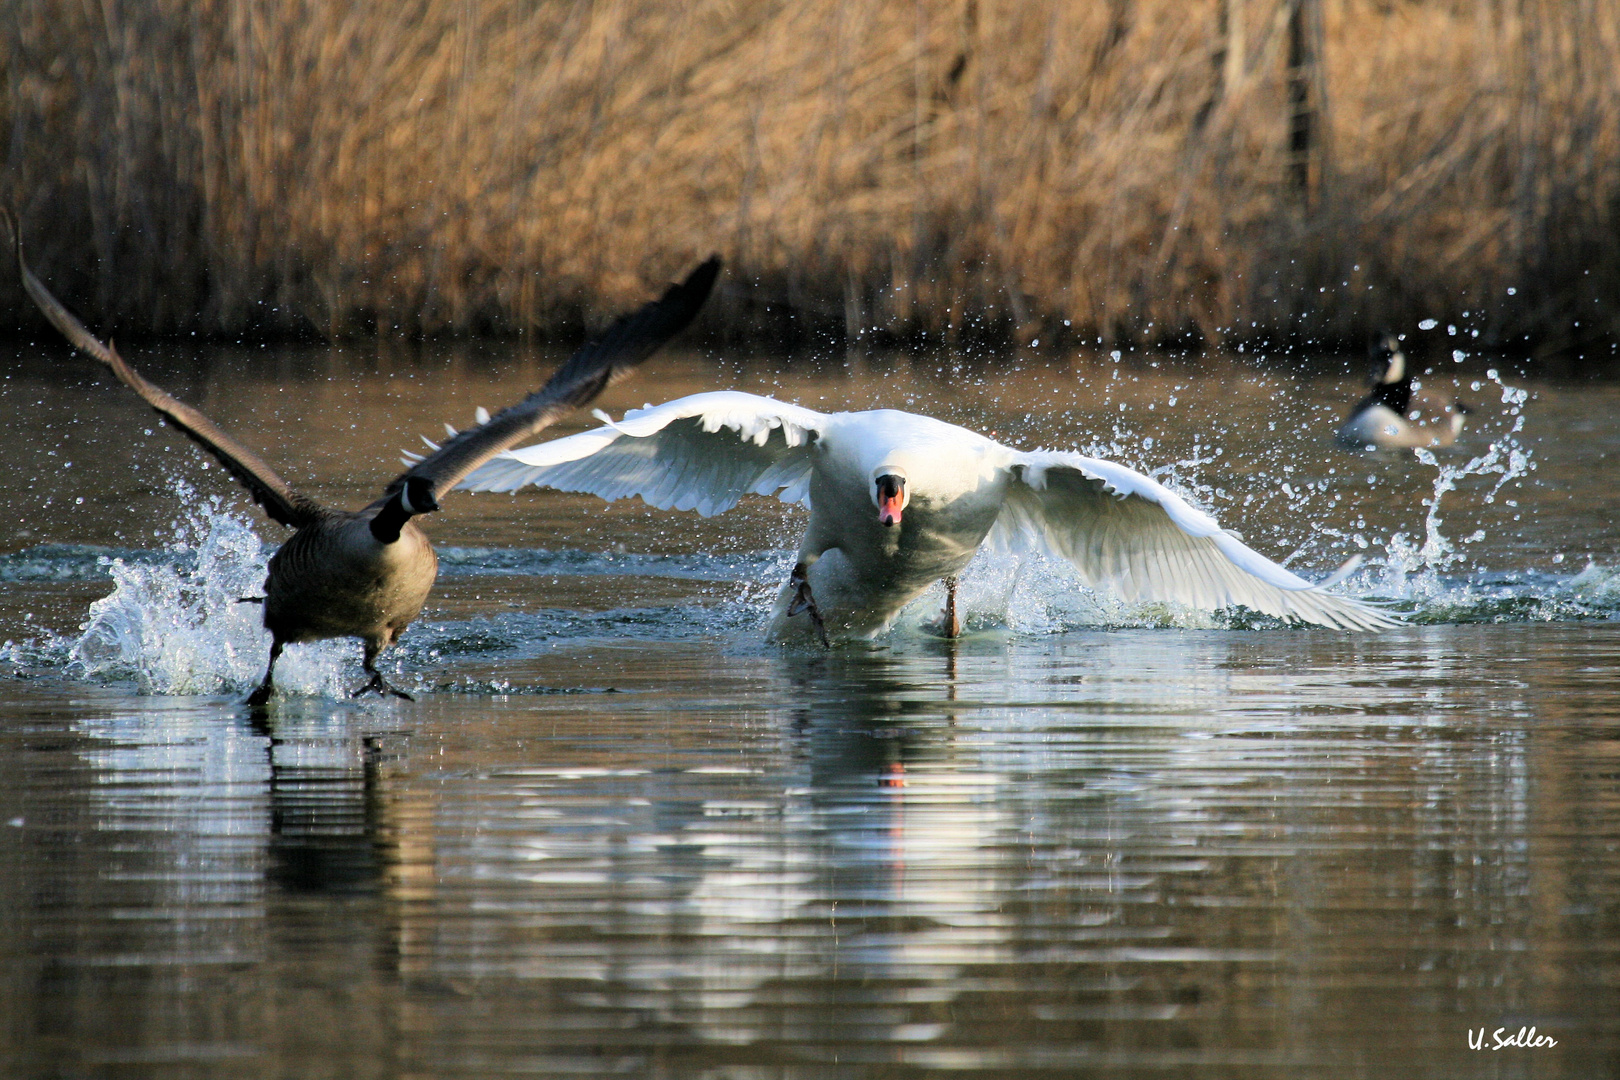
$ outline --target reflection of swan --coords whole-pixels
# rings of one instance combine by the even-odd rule
[[[1463,429],[1468,407],[1454,400],[1439,407],[1447,415],[1443,422],[1421,423],[1411,415],[1413,378],[1398,342],[1392,335],[1384,334],[1373,348],[1372,389],[1359,403],[1338,430],[1336,437],[1341,444],[1354,449],[1381,448],[1447,447],[1453,444]]]
[[[411,518],[440,509],[437,499],[491,455],[551,425],[570,410],[593,399],[610,381],[625,374],[688,324],[707,297],[718,272],[718,258],[711,258],[657,301],[620,320],[566,362],[539,391],[458,436],[393,480],[378,500],[357,512],[327,508],[292,488],[272,468],[197,411],[143,378],[110,346],[97,339],[45,289],[23,261],[20,226],[7,211],[4,216],[14,236],[17,262],[26,292],[70,342],[101,363],[162,416],[215,457],[276,522],[297,530],[270,560],[262,620],[272,636],[268,670],[248,702],[261,706],[272,696],[274,667],[286,644],[355,636],[364,642],[363,668],[372,679],[355,694],[373,691],[411,697],[386,682],[374,662],[419,614],[437,576],[437,559],[430,542]]]
[[[1354,600],[1333,596],[1261,556],[1157,481],[1118,464],[1063,451],[1019,451],[940,420],[893,410],[825,414],[743,392],[703,393],[627,414],[621,423],[495,456],[462,483],[471,490],[512,490],[531,484],[616,498],[636,494],[655,507],[719,514],[750,492],[810,506],[811,516],[795,569],[777,599],[771,634],[780,637],[813,623],[824,636],[869,637],[883,630],[905,605],[940,578],[947,582],[946,634],[958,632],[954,581],[986,538],[1009,546],[1041,545],[1070,560],[1090,585],[1112,589],[1130,600],[1174,601],[1206,609],[1243,605],[1268,614],[1347,629],[1389,626],[1390,618]]]

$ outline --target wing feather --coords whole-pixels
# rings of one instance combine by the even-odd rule
[[[724,391],[699,394],[629,413],[621,421],[564,438],[501,453],[471,473],[460,486],[472,491],[510,491],[529,485],[594,494],[611,501],[633,495],[660,509],[694,510],[704,517],[730,510],[745,494],[770,495],[791,503],[807,502],[814,443],[826,418],[811,410],[746,393]]]
[[[100,341],[43,286],[24,261],[20,224],[8,208],[0,207],[0,213],[12,232],[17,265],[26,292],[50,322],[77,348],[101,363],[153,409],[219,461],[274,521],[297,528],[308,524],[323,512],[318,504],[295,490],[258,456],[239,443],[198,410],[177,399],[133,370],[111,344]]]
[[[1209,610],[1241,605],[1267,614],[1346,629],[1375,629],[1397,624],[1391,616],[1355,599],[1330,594],[1249,548],[1209,516],[1151,478],[1120,465],[1067,452],[1043,451],[1017,454],[1020,482],[1012,485],[992,541],[1014,547],[1034,541],[1070,561],[1090,586],[1113,591],[1132,601],[1174,601]]]
[[[579,350],[557,370],[540,390],[470,429],[454,434],[441,447],[417,461],[387,487],[388,494],[402,487],[408,479],[420,477],[431,482],[435,496],[445,493],[497,454],[554,423],[562,415],[594,398],[605,386],[621,378],[689,324],[707,299],[720,270],[720,258],[714,255],[657,299],[615,322],[602,336]]]

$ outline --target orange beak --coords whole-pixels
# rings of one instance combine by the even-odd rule
[[[905,480],[903,476],[890,473],[886,473],[875,478],[875,493],[879,519],[885,527],[891,527],[900,523],[905,499]]]

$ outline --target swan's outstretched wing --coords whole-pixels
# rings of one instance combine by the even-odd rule
[[[1070,561],[1090,586],[1109,589],[1129,600],[1173,601],[1208,610],[1240,605],[1271,615],[1346,629],[1374,629],[1396,625],[1397,619],[1356,600],[1331,594],[1265,558],[1222,529],[1213,518],[1152,479],[1121,465],[1068,452],[1041,451],[1017,454],[1016,475],[992,539],[1013,548],[1033,540]]]
[[[155,386],[130,367],[111,345],[101,342],[47,290],[24,262],[20,224],[8,208],[0,208],[0,213],[12,232],[17,263],[24,289],[50,322],[76,347],[101,363],[159,414],[216,458],[229,474],[245,486],[254,499],[274,521],[297,528],[307,524],[323,511],[314,501],[298,493],[264,461],[230,437],[202,413]]]
[[[592,494],[611,500],[633,495],[660,509],[694,510],[706,517],[731,509],[744,494],[773,495],[788,503],[807,503],[813,441],[819,436],[825,416],[808,409],[741,392],[709,392],[628,413],[622,421],[557,440],[499,454],[472,473],[460,486],[474,491],[511,491],[530,484]]]
[[[426,457],[419,460],[388,486],[386,494],[391,494],[416,477],[431,482],[434,497],[442,495],[491,458],[550,425],[567,412],[591,400],[609,383],[617,381],[690,323],[707,298],[719,272],[720,258],[714,255],[690,273],[683,282],[670,286],[661,298],[616,321],[601,337],[576,352],[538,391],[473,428],[458,433]]]

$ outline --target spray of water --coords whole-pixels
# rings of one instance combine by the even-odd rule
[[[1519,480],[1537,468],[1531,452],[1519,439],[1525,424],[1523,409],[1528,397],[1527,391],[1504,384],[1494,368],[1486,376],[1501,390],[1501,399],[1512,422],[1510,429],[1492,440],[1486,452],[1462,464],[1443,463],[1430,449],[1418,449],[1413,452],[1420,462],[1437,471],[1428,500],[1422,544],[1399,532],[1389,539],[1380,592],[1419,601],[1431,598],[1444,587],[1440,576],[1455,569],[1468,558],[1461,546],[1476,543],[1487,536],[1482,528],[1455,542],[1441,532],[1443,496],[1457,489],[1458,482],[1469,476],[1496,477],[1493,485],[1483,498],[1484,503],[1494,503],[1505,484]]]
[[[142,693],[181,695],[235,693],[254,686],[262,676],[271,640],[261,624],[262,608],[242,598],[262,596],[267,560],[263,545],[246,520],[222,508],[218,500],[201,501],[184,488],[177,493],[194,508],[179,522],[168,548],[177,558],[161,564],[140,564],[112,558],[105,563],[114,583],[112,593],[92,604],[81,634],[68,648],[68,669],[96,680],[134,680]],[[347,650],[342,642],[324,642],[291,648],[277,667],[277,684],[283,693],[341,696]]]

